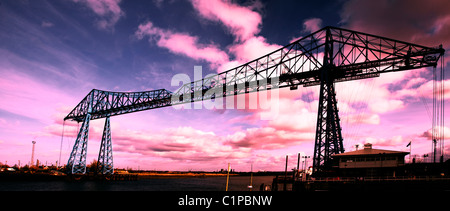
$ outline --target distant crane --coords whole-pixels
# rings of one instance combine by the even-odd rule
[[[70,174],[85,173],[89,124],[90,120],[102,118],[106,119],[99,155],[99,168],[105,175],[112,172],[107,170],[113,168],[112,157],[112,145],[110,131],[110,117],[117,115],[170,106],[236,95],[287,87],[294,91],[299,85],[308,86],[320,85],[320,90],[313,162],[313,171],[316,172],[327,168],[332,155],[344,152],[344,149],[334,83],[346,81],[377,77],[384,73],[416,69],[426,67],[436,67],[440,58],[443,57],[445,50],[441,47],[428,47],[356,31],[329,26],[310,34],[266,55],[227,71],[192,82],[183,85],[173,93],[164,89],[140,92],[112,92],[93,89],[64,119],[83,122],[67,164]]]

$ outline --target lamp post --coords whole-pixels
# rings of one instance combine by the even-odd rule
[[[305,160],[303,161],[304,163],[304,168],[302,165],[302,170],[304,170],[303,173],[304,176],[302,178],[303,181],[306,181],[307,177],[306,179],[307,175],[306,177],[307,159],[311,157],[309,156],[305,156],[307,155],[301,157]]]
[[[311,157],[309,156],[302,156],[303,159],[304,157],[304,168],[306,172],[307,160],[309,158]]]

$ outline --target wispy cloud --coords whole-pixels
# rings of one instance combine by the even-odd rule
[[[254,1],[251,5],[245,6],[239,5],[227,0],[191,0],[192,4],[200,16],[201,17],[207,20],[214,21],[224,25],[227,29],[229,33],[235,37],[235,40],[233,44],[229,45],[228,50],[235,58],[235,61],[231,61],[227,63],[223,63],[217,72],[221,72],[225,70],[232,64],[236,64],[236,61],[240,64],[250,61],[273,51],[283,46],[269,43],[263,36],[258,36],[262,25],[262,15],[256,11],[263,7],[262,3],[258,1]]]
[[[321,29],[322,27],[322,20],[319,18],[311,18],[304,21],[303,26],[304,27],[303,31],[308,33],[312,33]]]
[[[20,114],[29,118],[36,119],[43,122],[47,122],[47,120],[54,112],[55,106],[59,106],[74,103],[73,99],[68,95],[52,86],[40,82],[33,77],[23,73],[12,71],[6,71],[2,68],[0,68],[2,75],[0,79],[0,98],[3,99],[0,105],[0,109],[16,114]]]
[[[55,25],[51,22],[47,21],[42,21],[41,26],[45,28],[49,28],[54,26]]]
[[[443,138],[445,139],[449,139],[450,137],[450,128],[446,127],[436,127],[434,133],[435,135],[440,133],[443,132],[444,136]],[[420,136],[432,141],[433,135],[433,129],[430,129],[426,131]]]
[[[260,57],[265,55],[278,49],[282,47],[281,45],[268,43],[264,37],[262,36],[254,36],[247,39],[243,42],[234,44],[229,47],[229,51],[234,55],[239,62],[244,63]]]
[[[256,8],[261,7],[261,3],[257,1],[253,2],[253,5],[247,7],[236,4],[226,0],[191,0],[194,7],[199,13],[203,17],[210,20],[220,22],[235,36],[237,40],[246,40],[259,33],[262,22],[262,18],[260,14],[252,10]]]
[[[122,0],[74,0],[72,1],[82,3],[84,4],[91,9],[94,13],[98,15],[100,19],[96,21],[97,26],[101,29],[108,30],[112,30],[114,26],[119,20],[121,17],[125,16],[125,14],[121,9],[119,5],[121,1]]]
[[[173,53],[186,56],[196,60],[203,60],[213,64],[220,64],[228,61],[228,56],[226,53],[219,49],[217,45],[211,44],[202,44],[198,42],[198,37],[192,36],[186,33],[173,32],[173,31],[164,29],[154,26],[152,22],[148,22],[139,25],[138,30],[134,33],[138,39],[142,39],[145,37],[149,37],[149,41],[151,42],[155,39],[157,46],[167,49]]]

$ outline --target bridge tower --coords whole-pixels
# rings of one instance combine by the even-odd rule
[[[86,105],[87,111],[83,122],[78,134],[67,164],[68,169],[68,173],[73,174],[86,174],[86,164],[87,150],[89,135],[89,125],[91,118],[91,114],[93,110],[94,101],[97,101],[98,94],[93,91],[84,99],[87,99],[87,103]],[[113,166],[112,143],[111,139],[110,118],[111,117],[107,116],[105,122],[99,154],[98,159],[98,163],[96,173],[107,174],[114,174]]]
[[[316,131],[314,152],[313,165],[313,169],[316,171],[325,164],[331,157],[331,155],[336,154],[343,153],[344,151],[342,134],[341,133],[340,119],[339,117],[335,90],[334,85],[334,78],[337,78],[334,74],[333,53],[333,46],[330,28],[326,28],[326,33],[324,53],[323,64],[319,71],[320,77],[320,86],[317,122]]]

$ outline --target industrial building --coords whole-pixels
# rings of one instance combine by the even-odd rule
[[[409,152],[398,151],[378,149],[373,149],[371,143],[365,144],[363,149],[354,151],[337,154],[333,155],[334,164],[333,166],[337,173],[341,176],[362,176],[360,177],[390,176],[394,177],[400,173],[400,174],[404,173],[399,171],[405,164],[404,158]]]

